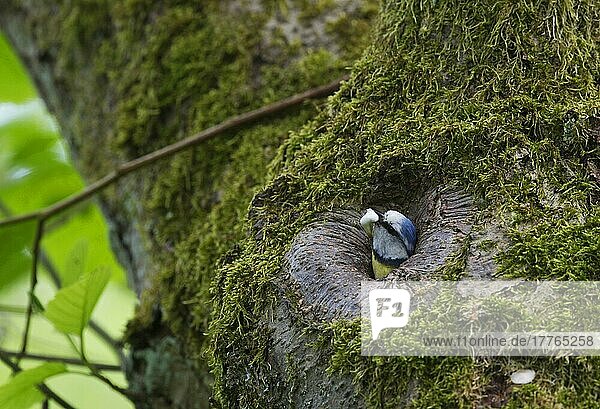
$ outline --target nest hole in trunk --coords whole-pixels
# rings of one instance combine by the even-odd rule
[[[402,212],[416,224],[418,236],[415,254],[394,270],[383,280],[411,280],[434,279],[437,273],[461,248],[473,225],[474,208],[469,196],[456,188],[436,187],[429,190],[400,207],[393,203],[384,204],[378,203],[366,204],[364,209],[341,209],[323,214],[297,235],[285,257],[284,276],[289,285],[301,298],[302,305],[309,308],[319,320],[330,321],[336,319],[352,319],[360,315],[360,281],[373,280],[371,261],[371,241],[358,222],[367,206],[383,211],[393,209]]]

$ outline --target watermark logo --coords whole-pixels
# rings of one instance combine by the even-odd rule
[[[380,332],[386,328],[401,328],[408,324],[410,308],[410,302],[411,296],[409,291],[405,289],[374,289],[369,292],[369,300],[371,319],[372,340],[378,339]]]
[[[600,281],[561,282],[555,281],[481,280],[443,281],[413,281],[391,282],[370,280],[361,282],[361,354],[368,356],[600,356]]]

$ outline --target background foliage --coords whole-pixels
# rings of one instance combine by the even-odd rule
[[[45,207],[83,188],[84,183],[71,164],[67,147],[61,138],[56,125],[41,100],[37,98],[36,91],[4,38],[0,34],[0,218]],[[124,273],[116,261],[109,247],[106,225],[97,206],[92,203],[87,203],[64,216],[50,220],[42,244],[42,248],[50,263],[58,272],[64,285],[72,284],[82,275],[99,269],[110,272],[110,281],[92,316],[116,339],[120,339],[125,323],[132,315],[135,297],[127,288]],[[25,317],[22,311],[26,308],[34,228],[33,222],[0,228],[0,348],[11,351],[19,350]],[[131,404],[94,378],[75,374],[65,374],[51,378],[47,384],[78,408],[130,408]],[[72,347],[60,333],[40,314],[35,314],[33,322],[29,350],[36,353],[77,357]],[[86,352],[90,360],[111,363],[118,362],[113,353],[91,333],[86,334]],[[57,293],[44,267],[40,265],[41,275],[36,294],[45,306]],[[0,384],[8,380],[11,373],[7,367],[0,366]],[[122,374],[113,374],[110,379],[119,384],[125,384]],[[24,360],[21,366],[28,368],[41,364]]]

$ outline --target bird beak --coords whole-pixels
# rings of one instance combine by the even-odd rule
[[[386,221],[385,222],[384,214],[374,209],[372,210],[377,214],[378,218],[377,224],[378,224],[384,228],[392,235],[398,236],[398,234],[392,226]]]
[[[372,209],[377,215],[379,218],[378,222],[383,222],[384,218],[384,214],[375,209]]]

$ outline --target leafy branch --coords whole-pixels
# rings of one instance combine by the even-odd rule
[[[110,336],[106,330],[93,320],[89,320],[89,326],[98,336],[101,339],[112,348],[114,352],[119,358],[120,362],[123,362],[124,356],[121,343]],[[42,247],[39,247],[37,251],[39,261],[44,269],[47,271],[56,288],[60,289],[63,285],[59,272]],[[0,306],[0,311],[23,313],[27,314],[27,321],[30,321],[30,317],[32,310],[30,313],[30,303],[24,310],[17,307],[5,306]],[[11,217],[12,213],[6,204],[0,199],[0,212],[6,217]],[[20,354],[25,356],[27,351],[22,350]],[[44,233],[48,230],[44,224]],[[30,296],[33,294],[30,287]],[[25,346],[28,342],[24,342]]]
[[[24,372],[19,365],[11,360],[9,356],[4,351],[0,351],[0,361],[7,365],[16,376],[12,381],[7,384],[0,387],[0,404],[4,400],[10,402],[11,406],[5,406],[5,402],[0,406],[5,407],[16,407],[18,403],[25,408],[30,406],[39,398],[26,389],[31,386],[35,386],[47,399],[53,400],[66,409],[76,409],[54,392],[46,385],[41,381],[47,377],[67,370],[60,367],[51,369],[43,374],[33,372],[42,368],[42,367],[35,368]],[[25,375],[18,379],[19,374]],[[49,363],[47,365],[61,365]],[[18,398],[19,401],[15,402]]]
[[[84,330],[88,324],[95,306],[110,278],[109,270],[101,269],[96,269],[87,274],[74,283],[58,291],[53,300],[48,303],[45,315],[59,331],[65,335],[81,358],[81,363],[90,370],[90,374],[106,384],[112,389],[130,399],[138,398],[140,397],[123,388],[116,385],[109,379],[102,374],[97,366],[87,360],[84,345]],[[78,349],[71,337],[73,335],[79,338],[80,344]]]
[[[9,351],[0,348],[0,353],[7,357],[12,358],[22,357],[22,359],[32,360],[36,361],[55,362],[62,363],[70,365],[85,366],[91,365],[96,369],[100,371],[121,371],[122,369],[120,365],[116,365],[103,363],[85,362],[77,358],[40,354],[33,354],[31,353],[21,354],[21,352]]]

